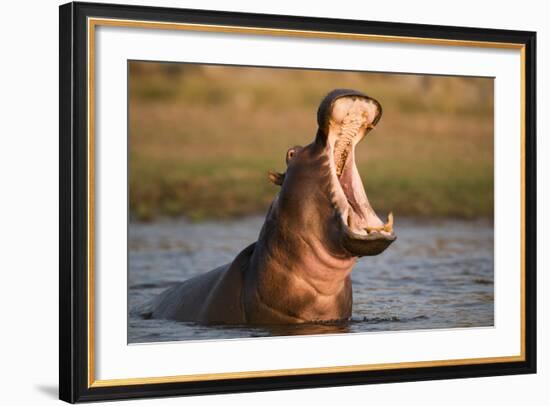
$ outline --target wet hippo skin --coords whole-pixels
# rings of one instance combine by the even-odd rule
[[[318,129],[314,141],[305,147],[296,146],[289,149],[286,155],[287,169],[285,173],[269,172],[269,179],[282,188],[271,204],[257,241],[241,251],[231,263],[173,286],[159,295],[153,303],[152,317],[202,323],[247,324],[282,324],[342,320],[351,317],[353,299],[350,275],[358,257],[381,254],[396,238],[393,229],[393,216],[389,214],[387,223],[382,222],[371,207],[355,164],[355,147],[374,127],[381,117],[382,109],[378,102],[362,93],[347,89],[338,89],[331,92],[322,100],[317,113]]]

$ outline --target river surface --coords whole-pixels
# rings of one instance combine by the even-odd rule
[[[240,251],[256,239],[263,222],[263,217],[251,217],[232,221],[194,223],[183,220],[163,220],[152,223],[130,223],[129,236],[128,303],[129,307],[128,343],[237,338],[305,334],[340,333],[493,326],[494,316],[493,227],[489,221],[464,221],[454,220],[432,221],[397,218],[394,228],[398,238],[382,255],[360,259],[353,271],[353,314],[351,320],[334,324],[317,324],[294,326],[253,327],[245,326],[203,326],[191,323],[149,319],[145,316],[150,309],[150,302],[158,294],[174,284],[208,271],[233,260]]]

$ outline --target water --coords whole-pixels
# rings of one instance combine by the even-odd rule
[[[336,333],[492,326],[494,321],[493,226],[487,221],[429,221],[397,218],[395,228],[398,240],[381,255],[360,259],[352,272],[354,302],[352,320],[335,324],[317,324],[294,326],[253,327],[245,326],[203,326],[191,323],[149,319],[142,317],[153,297],[174,284],[229,262],[250,243],[255,241],[263,222],[263,218],[252,217],[228,222],[191,223],[184,220],[164,220],[149,224],[131,223],[129,229],[129,310],[128,343],[255,337],[282,335]]]

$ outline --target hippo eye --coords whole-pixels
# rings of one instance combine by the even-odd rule
[[[291,159],[293,158],[295,154],[295,150],[291,149],[293,150],[288,151],[288,158]]]
[[[296,157],[296,156],[300,151],[303,147],[298,145],[292,146],[294,147],[289,148],[286,154],[286,161],[287,165],[288,165],[290,161]]]
[[[296,148],[291,148],[287,151],[286,158],[286,162],[287,164],[295,157],[297,152]]]

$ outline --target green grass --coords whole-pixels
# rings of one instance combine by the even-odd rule
[[[398,215],[477,218],[493,216],[493,81],[488,79],[340,72],[200,66],[132,62],[130,70],[130,207],[133,218],[150,220],[160,216],[186,216],[192,219],[225,218],[264,212],[279,189],[267,181],[267,170],[285,171],[284,156],[289,146],[306,144],[312,141],[316,130],[316,108],[323,95],[335,87],[350,87],[365,91],[380,101],[385,112],[376,130],[357,147],[357,163],[371,203],[382,216],[391,209]]]

